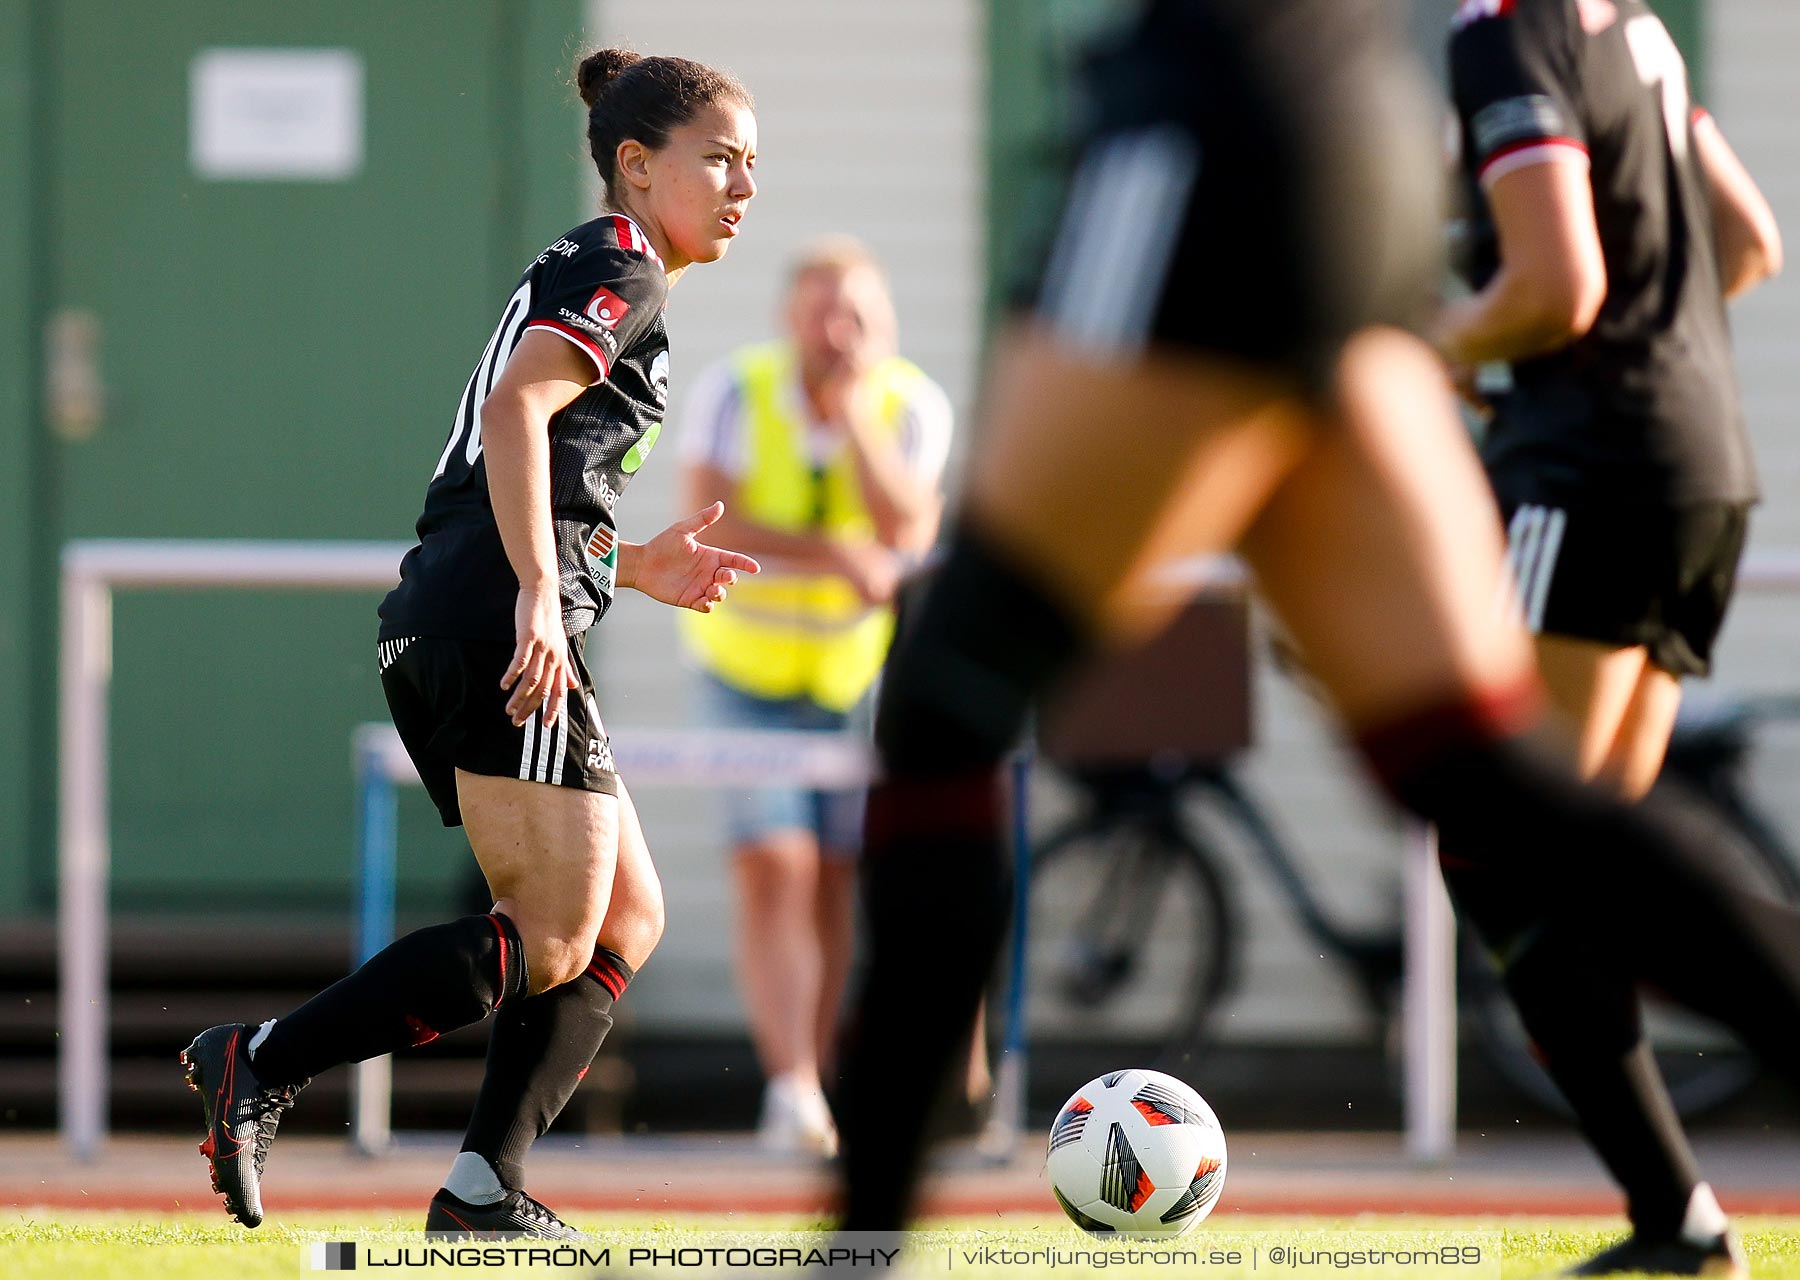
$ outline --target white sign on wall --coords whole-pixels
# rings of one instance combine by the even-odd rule
[[[214,48],[198,51],[190,66],[190,161],[197,175],[212,180],[276,180],[337,181],[353,177],[362,170],[364,143],[364,64],[358,52],[345,49]]]

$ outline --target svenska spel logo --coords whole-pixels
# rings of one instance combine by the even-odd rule
[[[629,310],[631,306],[607,287],[600,286],[584,309],[586,315],[592,320],[610,330],[615,328]]]
[[[314,1242],[309,1247],[309,1269],[313,1271],[344,1271],[357,1269],[357,1246],[355,1242]]]

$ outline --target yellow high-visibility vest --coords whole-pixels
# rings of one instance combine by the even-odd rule
[[[779,574],[767,569],[760,575],[741,577],[714,614],[682,611],[683,632],[698,663],[727,685],[768,700],[806,697],[829,710],[848,711],[873,685],[892,639],[894,620],[891,608],[866,606],[849,584],[837,576]],[[874,542],[874,525],[862,498],[854,463],[845,449],[816,475],[806,447],[806,424],[785,391],[797,381],[796,359],[789,343],[777,342],[747,348],[732,358],[747,445],[733,508],[747,519],[788,532],[826,533],[842,539]],[[906,404],[926,375],[913,363],[894,356],[874,368],[879,428],[898,437]]]

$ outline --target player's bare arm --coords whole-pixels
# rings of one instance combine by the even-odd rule
[[[550,499],[550,418],[573,400],[599,375],[594,363],[581,350],[547,333],[525,333],[498,382],[482,405],[481,424],[492,505],[508,559],[521,585],[514,619],[518,646],[501,680],[501,687],[513,691],[506,710],[520,726],[543,706],[545,725],[553,725],[574,678],[568,663]]]
[[[1735,298],[1781,272],[1784,252],[1780,231],[1770,204],[1710,113],[1698,112],[1693,129],[1695,152],[1709,185],[1722,288],[1726,298]]]
[[[1581,338],[1590,329],[1607,295],[1607,278],[1585,157],[1545,160],[1504,174],[1487,187],[1487,198],[1499,240],[1500,266],[1493,278],[1476,294],[1449,304],[1440,315],[1434,335],[1435,344],[1454,365],[1521,359],[1559,349]]]
[[[675,523],[644,544],[620,543],[619,584],[676,607],[709,613],[726,598],[728,588],[736,582],[738,575],[759,573],[759,563],[749,555],[699,542],[696,536],[717,523],[726,508],[724,502],[716,502]]]
[[[885,544],[853,544],[821,534],[780,529],[744,516],[722,498],[737,492],[737,479],[723,469],[704,463],[690,463],[683,473],[683,504],[697,510],[718,502],[726,509],[712,526],[712,536],[746,554],[777,562],[784,572],[840,574],[852,583],[865,600],[875,604],[890,600],[898,584],[901,568],[898,556]]]

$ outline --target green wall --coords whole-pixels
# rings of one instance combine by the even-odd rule
[[[31,752],[44,736],[29,729],[36,722],[32,697],[33,567],[41,548],[33,535],[33,486],[39,472],[33,457],[33,398],[37,381],[32,298],[32,140],[32,23],[28,0],[0,0],[0,297],[13,301],[0,308],[0,727],[0,890],[0,914],[12,909],[26,898],[31,806]]]
[[[1690,85],[1695,101],[1704,103],[1709,83],[1706,59],[1706,0],[1650,0],[1651,6],[1663,20],[1683,54],[1689,69]]]
[[[462,387],[516,274],[543,245],[586,215],[579,103],[565,82],[580,33],[580,0],[316,1],[305,6],[190,0],[180,6],[120,6],[108,0],[0,0],[0,296],[31,301],[0,310],[0,711],[11,730],[0,742],[0,913],[49,910],[55,887],[54,653],[56,548],[70,536],[405,538]],[[372,593],[120,591],[115,603],[112,781],[115,908],[336,909],[346,898],[351,829],[348,726],[386,716],[374,670]],[[186,152],[189,59],[203,47],[350,47],[368,67],[365,170],[344,183],[207,183],[191,173]],[[35,336],[51,311],[89,309],[103,321],[104,423],[90,440],[54,440],[42,421]],[[471,865],[460,835],[443,832],[419,792],[403,798],[402,907],[433,912]]]

